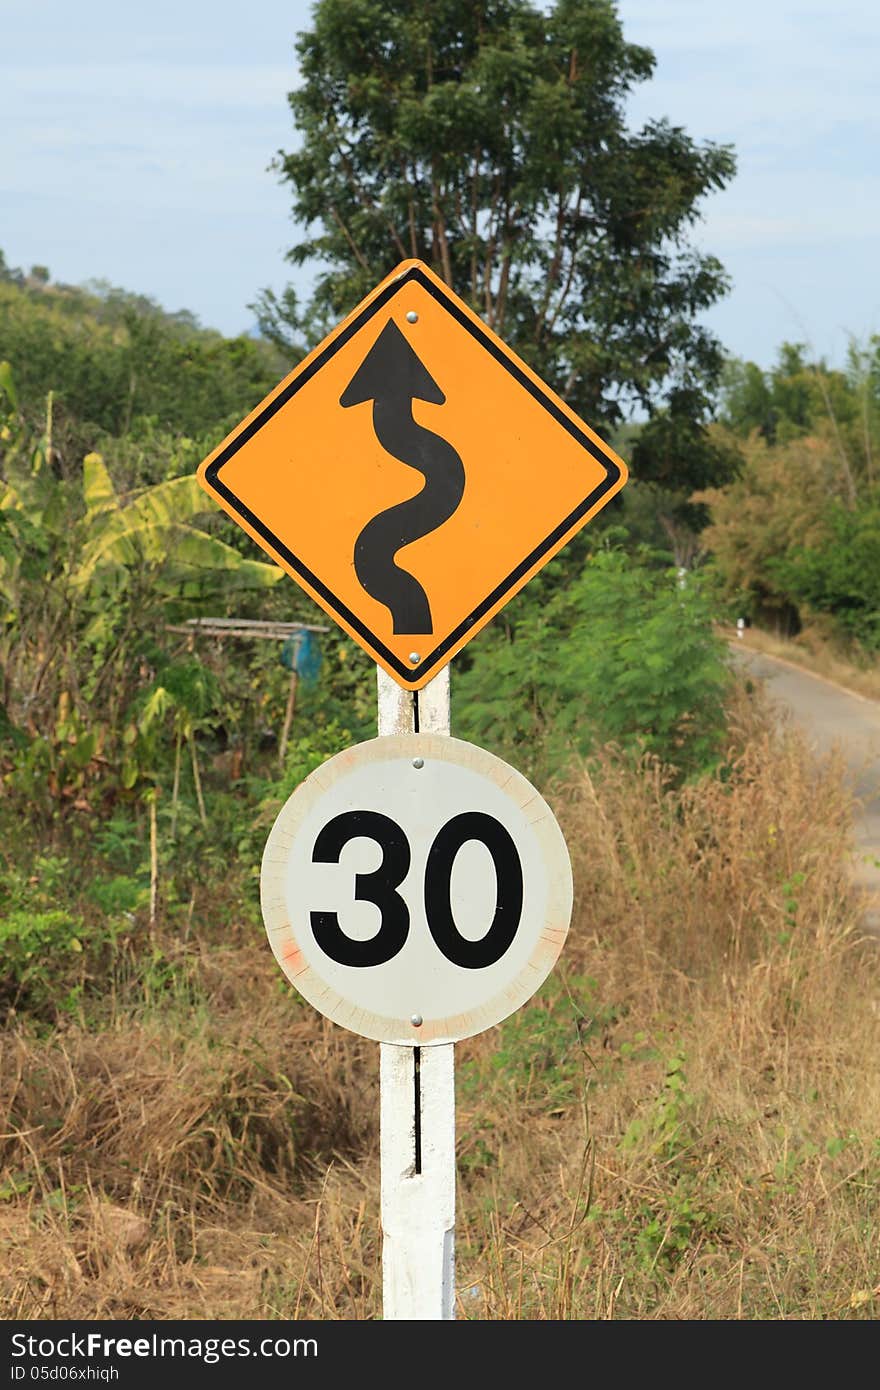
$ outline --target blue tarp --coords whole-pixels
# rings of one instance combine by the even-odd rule
[[[295,673],[307,684],[314,683],[318,678],[320,672],[322,657],[316,634],[305,629],[288,637],[282,645],[280,656],[281,663],[288,670]]]

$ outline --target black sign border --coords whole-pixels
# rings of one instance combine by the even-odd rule
[[[550,551],[559,539],[614,488],[622,473],[618,465],[557,405],[554,399],[519,366],[495,340],[418,267],[413,267],[389,284],[246,426],[207,467],[204,477],[211,487],[321,597],[328,607],[363,639],[409,687],[430,671],[487,612],[515,586],[518,580]],[[223,483],[218,474],[226,463],[331,360],[333,356],[408,284],[415,281],[449,314],[606,470],[606,478],[534,548],[487,597],[415,667],[402,663],[344,603]]]

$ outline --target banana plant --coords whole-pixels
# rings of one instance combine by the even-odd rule
[[[275,565],[242,557],[234,548],[194,524],[212,508],[194,476],[172,478],[119,498],[101,454],[91,451],[83,461],[80,515],[73,523],[71,552],[63,566],[63,577],[78,595],[100,580],[115,579],[119,584],[135,566],[149,566],[156,591],[166,596],[196,599],[236,590],[272,587],[283,575]],[[6,521],[23,517],[32,526],[71,537],[70,500],[60,479],[52,475],[52,392],[48,398],[45,432],[27,455],[12,374],[8,362],[0,362],[0,405],[6,404],[0,419],[0,458],[4,475],[0,480],[0,512],[7,513]],[[0,584],[9,582],[11,568],[8,544],[0,558]]]
[[[79,477],[65,476],[53,444],[53,398],[48,397],[44,429],[35,443],[19,410],[10,365],[0,365],[0,709],[6,713],[2,725],[50,738],[58,697],[67,690],[89,728],[98,728],[99,708],[106,729],[118,728],[135,691],[150,675],[134,655],[162,624],[168,604],[179,610],[212,599],[223,602],[234,592],[271,589],[283,575],[277,566],[247,558],[199,525],[211,504],[193,476],[173,478],[126,494],[118,493],[101,454],[87,453]],[[200,804],[203,809],[195,744],[181,724],[181,739],[190,742]]]
[[[118,498],[101,454],[89,453],[83,464],[84,542],[81,554],[70,575],[74,588],[82,592],[99,579],[123,581],[126,573],[142,563],[154,568],[153,582],[157,591],[165,596],[198,599],[233,590],[272,587],[283,575],[277,566],[244,558],[234,548],[195,526],[195,519],[209,510],[207,499],[194,476],[173,478],[144,489],[124,501]]]

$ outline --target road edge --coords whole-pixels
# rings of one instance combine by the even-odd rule
[[[817,672],[804,665],[765,651],[758,647],[750,645],[747,640],[725,635],[724,639],[729,647],[736,651],[746,651],[752,654],[778,663],[826,684],[837,690],[865,703],[876,705],[880,705],[880,701]]]

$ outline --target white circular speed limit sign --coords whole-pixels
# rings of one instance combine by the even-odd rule
[[[414,734],[377,738],[337,754],[308,777],[283,806],[269,836],[262,861],[261,892],[263,915],[272,949],[287,977],[314,1007],[339,1024],[374,1040],[417,1046],[450,1042],[478,1033],[515,1011],[535,992],[553,967],[567,935],[572,905],[572,876],[565,840],[547,803],[520,773],[482,748],[442,735]]]

